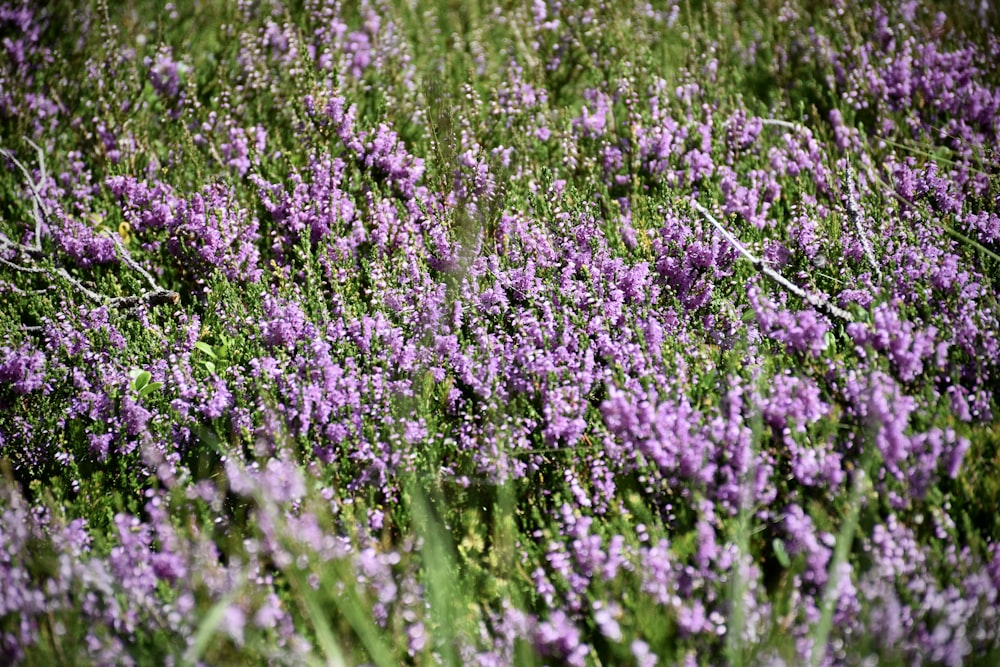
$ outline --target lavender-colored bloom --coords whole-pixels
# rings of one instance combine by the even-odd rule
[[[827,567],[833,552],[834,536],[828,533],[818,533],[810,517],[797,505],[790,505],[785,511],[784,525],[789,538],[785,548],[789,554],[803,554],[807,568],[802,576],[805,582],[814,585],[816,591],[821,591],[827,580]]]
[[[636,660],[637,667],[655,667],[658,663],[658,658],[651,650],[648,644],[644,641],[640,639],[636,639],[631,642],[630,649]]]
[[[233,280],[257,281],[262,273],[257,265],[259,254],[255,244],[258,237],[256,222],[251,219],[248,212],[237,205],[231,193],[219,187],[209,186],[203,194],[197,194],[189,200],[180,202],[173,218],[168,224],[170,231],[167,247],[177,257],[222,270],[227,277]]]
[[[998,239],[989,175],[997,136],[996,39],[964,40],[918,2],[853,11],[849,32],[837,6],[803,16],[795,2],[779,9],[768,49],[748,32],[734,54],[781,81],[804,70],[819,72],[836,108],[794,124],[751,116],[740,99],[713,100],[727,58],[711,45],[667,81],[641,70],[611,40],[626,20],[630,39],[672,38],[680,6],[614,14],[542,0],[520,10],[482,14],[482,28],[514,37],[503,55],[478,38],[461,45],[471,64],[464,105],[439,116],[411,77],[416,56],[391,6],[308,1],[301,18],[243,3],[228,30],[239,48],[210,110],[182,102],[193,84],[168,48],[152,46],[139,71],[109,71],[125,56],[110,28],[106,58],[75,83],[49,75],[43,14],[25,4],[0,7],[0,83],[0,116],[33,136],[58,166],[38,187],[49,210],[41,238],[53,264],[99,289],[114,289],[120,269],[117,246],[95,228],[120,217],[129,252],[158,279],[183,282],[186,298],[173,309],[78,309],[73,289],[61,305],[30,292],[43,282],[4,267],[3,296],[53,317],[10,333],[0,348],[0,448],[30,485],[37,470],[63,474],[66,494],[93,491],[77,470],[112,472],[131,490],[148,489],[142,515],[119,514],[102,556],[89,552],[87,529],[3,496],[2,615],[1,660],[19,659],[69,614],[83,622],[82,661],[127,664],[134,646],[192,636],[207,607],[228,600],[221,628],[227,654],[266,648],[265,661],[306,662],[302,610],[281,604],[281,570],[294,567],[321,596],[354,586],[394,648],[418,661],[436,651],[414,542],[389,523],[401,505],[400,473],[426,474],[424,450],[434,452],[431,481],[465,504],[476,484],[513,484],[541,523],[517,542],[542,619],[511,607],[508,580],[455,644],[462,662],[510,665],[525,639],[549,659],[579,665],[597,656],[656,663],[635,610],[656,609],[673,633],[654,642],[684,664],[723,653],[733,576],[743,585],[743,645],[756,646],[774,618],[799,662],[807,659],[831,562],[846,470],[874,451],[883,469],[866,500],[862,533],[839,571],[828,664],[854,664],[863,637],[887,658],[957,664],[996,646],[998,549],[954,549],[959,513],[931,492],[944,476],[956,477],[976,429],[992,419],[999,341],[993,279],[972,249]],[[760,278],[741,288],[747,270],[728,241],[677,205],[693,186],[725,213],[757,255],[791,279],[871,317],[842,328]],[[189,184],[188,145],[139,154],[144,130],[115,124],[123,114],[173,125],[134,107],[148,104],[184,115],[196,153],[234,179],[231,186]],[[733,517],[747,510],[793,559],[777,587],[765,588],[756,563],[733,546]],[[849,158],[870,190],[877,236],[837,228],[837,175]],[[260,303],[229,302],[202,288],[213,277],[235,283],[269,280]],[[211,428],[219,428],[223,475],[186,469]],[[203,373],[194,344],[220,335],[235,342],[217,372]],[[39,554],[38,543],[53,547],[58,574],[41,578],[18,557]],[[165,384],[140,399],[126,377],[136,363]],[[57,95],[92,104],[80,119],[52,101]],[[33,244],[33,227],[8,220],[24,245]],[[971,479],[941,487],[954,503]],[[76,137],[91,137],[87,148],[57,156]],[[30,254],[7,247],[2,258],[18,262]],[[479,99],[488,73],[498,94]],[[634,502],[651,515],[635,527]],[[593,178],[609,195],[592,202]],[[911,143],[930,150],[896,158]],[[871,257],[890,267],[881,279]]]
[[[591,111],[586,104],[581,111],[581,115],[573,120],[574,127],[580,130],[581,136],[589,138],[598,138],[604,134],[610,109],[611,98],[604,92],[594,89],[589,89],[584,92],[584,99],[595,108]]]
[[[126,394],[122,399],[121,408],[122,416],[125,423],[126,432],[131,436],[135,436],[146,432],[147,425],[153,416],[151,412],[138,402],[130,395]]]
[[[45,387],[45,372],[46,358],[43,352],[39,350],[33,350],[29,345],[24,345],[16,350],[6,346],[0,348],[0,386],[6,385],[16,393],[21,394],[27,394]]]
[[[726,143],[730,151],[735,152],[746,150],[755,143],[763,128],[760,117],[747,117],[745,110],[737,109],[726,122]]]
[[[165,45],[161,45],[157,50],[155,57],[151,58],[146,58],[144,62],[148,70],[150,81],[154,89],[162,96],[168,98],[174,98],[179,95],[181,84],[179,63],[174,60],[171,49]]]
[[[963,221],[965,226],[970,230],[974,232],[980,242],[987,244],[995,244],[1000,243],[1000,214],[989,211],[979,211],[979,212],[966,214]]]
[[[423,160],[414,156],[406,151],[395,132],[385,124],[381,124],[367,144],[362,158],[366,166],[374,169],[376,174],[385,176],[397,189],[403,198],[413,198],[417,193],[416,187],[422,176],[424,169]]]
[[[535,643],[543,653],[553,655],[565,661],[566,664],[575,667],[581,667],[585,664],[585,660],[589,647],[581,641],[580,631],[566,614],[560,610],[555,610],[548,620],[539,623],[535,631]]]
[[[792,312],[767,298],[756,285],[751,285],[746,292],[761,330],[773,339],[783,343],[787,350],[802,353],[808,352],[815,357],[819,357],[827,345],[825,337],[830,325],[812,309]]]
[[[265,341],[271,346],[293,349],[298,341],[302,340],[313,328],[307,324],[305,315],[300,306],[297,302],[277,298],[266,295],[263,302],[264,313],[268,319],[262,323],[262,333]]]
[[[215,419],[223,415],[227,409],[231,408],[233,401],[233,397],[229,390],[225,381],[217,377],[213,383],[213,390],[210,397],[202,406],[200,410],[203,415],[209,419]]]
[[[220,631],[226,635],[235,642],[237,646],[241,646],[245,640],[246,613],[237,605],[231,604],[224,610],[219,627]]]

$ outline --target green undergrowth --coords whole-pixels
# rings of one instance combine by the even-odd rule
[[[664,104],[689,129],[688,150],[700,143],[696,125],[712,131],[711,158],[743,174],[768,167],[768,152],[786,146],[789,127],[764,124],[759,139],[747,151],[728,151],[723,123],[735,111],[796,124],[824,146],[833,146],[832,110],[858,135],[873,164],[890,156],[943,167],[955,156],[949,138],[885,137],[875,128],[876,111],[850,108],[829,85],[831,65],[812,61],[800,40],[805,15],[836,49],[868,38],[846,15],[842,26],[823,3],[801,2],[799,20],[778,18],[785,3],[681,3],[668,27],[643,16],[640,3],[566,3],[560,12],[569,33],[526,36],[530,3],[390,2],[375,3],[408,51],[381,76],[322,72],[303,47],[292,64],[269,58],[249,64],[237,35],[263,30],[272,19],[303,41],[321,26],[306,15],[311,3],[287,3],[280,11],[225,2],[174,2],[173,16],[147,2],[47,6],[50,30],[41,37],[53,50],[33,79],[34,91],[56,91],[64,107],[87,109],[78,122],[44,132],[46,169],[57,175],[84,157],[92,187],[74,203],[98,231],[116,235],[142,265],[156,267],[159,285],[177,294],[177,303],[142,316],[131,310],[106,308],[105,323],[80,330],[86,353],[63,349],[48,360],[97,384],[97,361],[116,367],[115,385],[101,387],[119,415],[130,401],[156,414],[139,434],[117,431],[109,455],[99,456],[90,442],[112,428],[100,418],[62,415],[79,395],[78,378],[70,371],[46,377],[46,391],[4,396],[3,429],[59,435],[44,445],[57,460],[0,443],[4,483],[49,511],[53,526],[84,518],[92,537],[93,558],[109,556],[119,546],[115,516],[147,517],[150,497],[169,503],[171,525],[188,544],[213,543],[221,563],[256,563],[308,643],[307,664],[465,664],[472,646],[484,647],[510,608],[545,620],[553,610],[538,587],[546,577],[556,598],[577,598],[585,665],[633,664],[638,637],[662,663],[758,665],[777,655],[790,664],[803,654],[788,630],[797,615],[807,558],[784,548],[781,508],[719,509],[715,539],[738,554],[711,585],[731,630],[696,655],[674,612],[643,588],[648,584],[633,561],[612,578],[594,576],[582,594],[557,571],[553,554],[568,554],[564,507],[576,518],[597,518],[591,529],[603,545],[620,536],[633,555],[664,540],[677,563],[697,560],[701,488],[669,485],[651,461],[636,457],[609,499],[595,471],[607,463],[603,447],[613,440],[600,410],[610,390],[596,387],[585,399],[586,433],[570,447],[549,443],[540,431],[526,442],[497,444],[506,458],[527,471],[522,476],[491,475],[453,438],[469,415],[448,411],[457,390],[483,424],[515,417],[544,422],[541,390],[514,396],[498,409],[452,374],[442,381],[389,368],[390,348],[344,342],[330,356],[365,370],[383,370],[408,391],[380,397],[389,408],[359,416],[361,434],[401,450],[405,438],[396,425],[416,415],[429,433],[384,483],[355,484],[369,462],[344,455],[354,443],[348,436],[330,456],[319,450],[315,430],[303,436],[283,403],[281,380],[251,374],[254,362],[268,356],[284,370],[309,357],[311,340],[285,347],[267,345],[259,326],[266,298],[297,300],[306,320],[321,328],[334,322],[381,314],[390,324],[406,323],[380,293],[379,281],[404,280],[415,264],[438,278],[453,308],[469,266],[430,272],[423,257],[383,254],[372,242],[358,246],[355,255],[336,257],[306,234],[282,249],[275,240],[285,230],[266,210],[250,175],[281,185],[308,173],[313,159],[332,156],[346,161],[341,190],[404,206],[384,176],[352,159],[335,130],[305,100],[319,107],[333,89],[356,104],[358,127],[370,132],[387,122],[411,154],[426,160],[421,185],[445,194],[456,188],[463,143],[514,149],[508,166],[486,156],[497,193],[474,209],[455,205],[446,223],[449,237],[482,253],[523,253],[525,239],[505,236],[498,245],[503,214],[523,212],[559,233],[561,216],[598,219],[611,258],[628,266],[657,264],[655,243],[666,213],[680,211],[685,219],[697,219],[688,201],[692,189],[702,203],[725,201],[722,185],[710,177],[698,183],[668,184],[639,163],[636,127],[647,124],[651,87],[662,86]],[[863,541],[888,515],[912,526],[939,569],[952,545],[984,560],[1000,539],[1000,440],[997,424],[960,420],[930,370],[902,385],[923,409],[911,429],[950,428],[971,444],[955,479],[939,479],[924,495],[910,498],[907,484],[885,474],[866,422],[842,409],[847,399],[822,382],[819,397],[833,405],[831,416],[795,433],[796,443],[843,442],[847,482],[831,487],[801,487],[783,458],[783,439],[757,414],[745,415],[754,453],[769,453],[775,498],[796,503],[832,539],[831,577],[842,562],[863,568]],[[666,337],[657,351],[706,421],[728,410],[724,397],[732,384],[765,394],[776,374],[819,379],[856,367],[860,354],[843,322],[833,322],[822,355],[790,351],[773,339],[735,342],[711,339],[718,321],[753,323],[745,288],[760,268],[737,257],[704,306],[685,314],[683,298],[664,288],[658,309],[681,314],[686,341]],[[106,179],[144,174],[187,196],[215,184],[259,226],[262,276],[257,282],[207,276],[194,262],[134,238]],[[398,557],[387,569],[414,589],[386,604],[388,619],[377,623],[369,613],[379,602],[348,557],[322,557],[296,533],[261,527],[261,517],[279,517],[281,509],[261,493],[238,494],[229,489],[232,462],[288,457],[303,471],[304,491],[294,512],[314,512],[325,533],[343,537],[353,554],[371,548]],[[263,604],[262,593],[246,580],[220,598],[200,588],[192,637],[178,638],[162,627],[128,634],[139,663],[271,664],[279,655],[276,628],[226,635],[227,609]],[[612,107],[607,133],[615,140],[581,138],[579,159],[563,143],[536,139],[527,131],[531,118],[508,121],[494,109],[514,61],[525,82],[549,94],[538,110],[565,137],[593,91],[622,95]],[[67,279],[32,282],[39,292],[3,292],[0,325],[8,347],[46,339],[45,326],[80,320],[93,307]],[[802,203],[831,196],[809,171],[783,180],[764,229],[734,213],[722,221],[747,249],[761,250],[770,240],[791,244]],[[784,272],[810,291],[830,295],[852,278],[848,261],[836,259],[854,234],[842,210],[827,211],[819,231],[832,259],[789,256]],[[78,265],[54,260],[56,246],[44,240],[42,265],[113,299],[142,292],[145,282],[119,265]],[[244,382],[225,416],[175,418],[177,394],[165,391],[165,375],[187,373],[192,390],[207,391],[219,378]],[[27,664],[74,664],[62,644],[81,647],[88,629],[70,612],[45,620]],[[22,240],[31,230],[22,174],[14,168],[0,174],[0,232]],[[166,45],[186,64],[181,88],[194,102],[176,108],[149,83],[144,61]],[[267,147],[244,176],[220,163],[228,116],[234,128],[266,127]],[[1000,250],[960,232],[957,216],[940,216],[954,239],[953,250],[999,286]],[[933,204],[865,191],[862,203],[875,226],[895,220],[906,207],[932,217]],[[819,666],[830,636],[837,636],[832,597],[835,586],[812,592],[824,605],[806,630]],[[20,138],[32,134],[32,118],[0,115],[1,147],[36,165]],[[33,577],[53,580],[60,564],[43,540],[24,556]],[[179,443],[177,464],[184,474],[172,487],[149,454],[167,443]],[[127,130],[136,149],[116,163],[99,137],[107,127]],[[589,612],[608,601],[617,601],[621,634],[614,642]],[[515,665],[555,664],[525,636],[512,641]],[[741,565],[759,570],[767,610],[743,609],[748,586]],[[605,142],[621,148],[625,178],[610,178],[594,155]],[[930,292],[899,307],[912,318],[939,323]],[[1000,191],[995,156],[981,155],[989,185],[979,197],[987,211]],[[815,168],[844,174],[844,165],[861,170],[854,157],[832,149]],[[717,104],[686,104],[674,90],[690,84]],[[259,564],[257,550],[273,541],[291,555]],[[527,324],[497,319],[496,330],[513,338]],[[199,482],[222,499],[214,504],[186,490]],[[908,661],[870,641],[883,665]],[[428,638],[418,649],[409,633],[418,618]],[[624,198],[631,206],[632,241],[621,223]],[[924,230],[900,228],[895,242],[914,241]],[[627,369],[607,365],[614,384],[630,380]],[[349,30],[366,18],[344,3]],[[946,361],[971,367],[974,361],[956,351]],[[974,34],[963,18],[952,24],[956,35]],[[456,329],[460,345],[475,340],[476,331]],[[854,307],[860,322],[870,323],[873,308]],[[561,54],[558,65],[546,67],[541,54]],[[895,372],[887,357],[869,368]],[[574,12],[593,11],[588,22],[574,22]],[[561,278],[555,269],[539,276],[549,284]],[[602,509],[579,508],[582,494]],[[969,658],[988,665],[995,652]],[[997,68],[983,76],[997,87]]]

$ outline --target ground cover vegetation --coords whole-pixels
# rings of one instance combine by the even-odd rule
[[[336,1],[48,3],[8,0],[0,4],[0,659],[3,664],[992,665],[1000,658],[1000,480],[998,444],[1000,229],[1000,20],[991,2],[567,2]]]

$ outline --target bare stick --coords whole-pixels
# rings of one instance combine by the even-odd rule
[[[31,184],[35,200],[42,213],[48,218],[49,213],[40,195],[39,189],[40,185],[46,182],[48,178],[44,157],[44,152],[41,147],[36,144],[29,138],[25,138],[25,141],[35,148],[38,159],[38,163],[41,174],[40,180],[38,184]],[[42,215],[35,215],[35,248],[41,253],[41,233]]]
[[[34,267],[22,266],[0,257],[0,264],[2,264],[17,271],[28,273],[47,273],[45,269]]]
[[[781,127],[798,131],[803,131],[808,128],[800,124],[779,119],[761,118],[760,121],[763,125],[769,125]]]
[[[857,185],[854,171],[852,166],[848,164],[846,174],[845,191],[845,205],[848,216],[852,223],[857,234],[867,260],[880,283],[883,281],[883,276],[878,266],[878,262],[873,249],[869,241],[867,231],[864,227],[862,221],[863,217],[855,190]]]
[[[0,248],[4,248],[14,250],[25,255],[34,260],[40,259],[42,255],[40,250],[12,241],[0,232]]]
[[[152,289],[139,295],[120,297],[111,297],[91,290],[61,267],[52,268],[22,265],[0,258],[1,264],[18,272],[32,274],[40,274],[60,278],[91,301],[121,309],[129,309],[137,307],[143,303],[153,306],[175,304],[179,301],[179,294],[156,286]],[[18,293],[44,293],[44,290],[24,290],[11,285]]]
[[[38,184],[34,181],[30,172],[25,165],[18,160],[11,151],[0,148],[0,154],[9,159],[22,173],[32,195],[33,216],[35,220],[35,237],[32,249],[39,253],[41,252],[41,225],[49,216],[49,211],[42,198],[38,187],[47,179],[46,170],[44,166],[44,154],[41,148],[28,139],[25,140],[37,150],[39,158],[40,169],[42,177]]]
[[[46,294],[49,290],[49,288],[45,288],[36,290],[28,290],[22,289],[11,283],[7,282],[0,283],[0,292],[7,290],[20,295],[39,295]]]
[[[121,255],[121,258],[129,267],[137,272],[145,278],[147,282],[154,291],[164,291],[156,282],[152,275],[147,271],[133,259],[127,249],[122,242],[118,234],[111,232],[109,235],[114,242]]]
[[[773,269],[763,260],[750,253],[706,208],[696,201],[691,200],[691,206],[705,217],[726,239],[741,254],[760,272],[781,286],[787,291],[804,300],[822,314],[831,319],[839,319],[849,323],[854,321],[853,316],[847,311],[833,304],[826,294],[819,295],[808,292],[790,281]]]
[[[112,298],[108,301],[108,305],[115,308],[127,310],[138,307],[139,305],[144,304],[151,306],[168,305],[173,305],[179,302],[180,297],[178,293],[168,290],[159,290],[147,292],[140,295],[134,296],[120,297]]]
[[[59,276],[68,282],[71,286],[79,291],[92,301],[100,303],[108,300],[108,297],[89,289],[78,280],[72,276],[62,267],[58,267],[54,269],[44,271],[50,275]]]
[[[0,148],[0,154],[12,161],[24,176],[32,196],[35,233],[34,243],[29,246],[12,240],[0,232],[0,249],[14,250],[31,260],[31,264],[23,264],[0,257],[0,264],[20,273],[43,275],[64,280],[74,289],[91,301],[122,309],[136,308],[143,303],[152,306],[178,303],[179,299],[178,293],[160,287],[151,274],[135,261],[116,234],[111,235],[123,264],[140,274],[150,286],[150,290],[138,295],[121,297],[113,297],[93,291],[71,275],[65,268],[57,266],[53,268],[34,265],[43,258],[41,240],[43,221],[50,213],[41,196],[40,187],[48,178],[44,158],[44,151],[29,139],[25,140],[37,150],[41,179],[36,183],[33,179],[30,171],[8,150]],[[14,287],[19,293],[30,292]]]

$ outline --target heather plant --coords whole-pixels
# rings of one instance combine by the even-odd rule
[[[601,0],[488,3],[272,1],[150,5],[95,2],[0,3],[0,575],[0,662],[14,664],[283,664],[992,665],[1000,656],[1000,487],[997,483],[1000,236],[1000,31],[989,3],[608,3]]]

